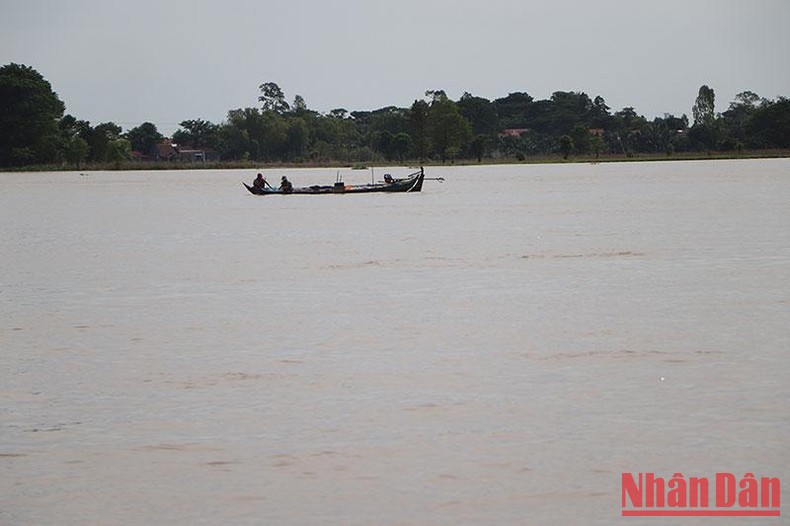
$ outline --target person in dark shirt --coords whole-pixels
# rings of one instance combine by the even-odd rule
[[[256,178],[253,183],[253,186],[258,189],[264,189],[267,184],[266,180],[263,177],[261,173],[258,173]]]

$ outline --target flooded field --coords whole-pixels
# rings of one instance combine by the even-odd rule
[[[426,182],[422,193],[333,196],[251,196],[239,183],[255,173],[236,171],[0,174],[0,524],[284,524],[391,525],[656,524],[656,518],[621,518],[621,472],[712,477],[719,472],[790,478],[790,160],[732,161],[426,168],[427,175],[447,180]],[[266,173],[272,183],[285,173],[296,186],[334,183],[337,170],[291,170]],[[369,182],[370,172],[342,171],[347,182]],[[408,174],[407,168],[378,169],[372,177]],[[671,524],[705,524],[710,518],[682,518]],[[716,518],[716,525],[742,524],[743,518]],[[759,524],[781,524],[781,518],[764,518]]]

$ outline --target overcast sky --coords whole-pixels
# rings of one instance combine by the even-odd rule
[[[764,97],[790,96],[790,0],[664,0],[649,2],[634,0],[322,0],[134,0],[0,0],[0,65],[14,62],[32,66],[50,81],[71,114],[94,125],[111,120],[127,129],[149,120],[166,134],[173,132],[181,120],[199,118],[221,123],[230,109],[256,106],[260,83],[277,82],[290,102],[300,94],[310,108],[324,113],[333,109],[370,110],[392,105],[406,107],[430,89],[443,89],[455,101],[466,91],[492,100],[520,90],[542,100],[555,91],[582,91],[593,97],[601,95],[614,112],[630,105],[649,119],[667,113],[689,115],[700,85],[707,84],[715,90],[717,111],[725,111],[736,94],[749,89]]]

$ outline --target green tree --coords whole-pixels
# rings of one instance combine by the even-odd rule
[[[529,128],[531,124],[533,97],[524,92],[511,93],[506,97],[498,99],[493,102],[500,120],[499,129],[510,129]]]
[[[212,148],[217,148],[219,126],[208,121],[198,118],[199,119],[185,120],[180,123],[181,129],[176,131],[173,135],[173,140],[176,144],[199,148],[207,147]]]
[[[765,101],[756,109],[747,126],[747,130],[752,146],[763,148],[790,148],[790,98],[779,97],[776,102]]]
[[[88,140],[91,149],[90,160],[99,162],[109,160],[109,150],[110,144],[120,138],[122,131],[121,127],[112,122],[99,123],[94,129],[91,135],[91,140]]]
[[[591,128],[603,129],[607,128],[610,124],[612,117],[609,112],[610,108],[606,104],[604,99],[599,94],[593,101],[589,113],[589,123]]]
[[[308,146],[309,136],[309,131],[306,122],[303,118],[294,118],[287,121],[287,135],[285,148],[286,150],[285,155],[288,160],[300,160],[304,155]]]
[[[110,142],[119,138],[121,133],[121,127],[111,122],[102,123],[93,128],[88,121],[75,120],[73,125],[69,125],[69,121],[65,118],[60,122],[66,127],[62,127],[66,137],[67,145],[74,136],[78,136],[87,142],[89,146],[89,150],[88,161],[95,162],[103,162],[107,160],[107,150]]]
[[[483,157],[485,154],[490,140],[490,136],[485,134],[478,134],[470,143],[469,147],[470,151],[470,154],[476,158],[478,162],[481,162]]]
[[[426,92],[426,95],[434,97],[428,112],[428,120],[427,125],[435,151],[444,160],[448,157],[454,159],[469,140],[471,132],[469,123],[460,113],[456,104],[448,98],[442,90]]]
[[[290,122],[291,118],[271,110],[265,110],[261,111],[255,108],[243,108],[229,111],[227,122],[223,126],[219,135],[224,149],[220,151],[225,158],[263,160],[267,161],[284,160],[301,154],[302,150],[304,120],[297,118],[301,123],[290,130]]]
[[[232,109],[228,113],[226,122],[221,128],[219,134],[222,146],[221,154],[224,158],[237,160],[248,158],[255,160],[261,159],[261,143],[263,139],[264,128],[261,113],[257,108]]]
[[[593,104],[589,97],[583,92],[565,92],[559,91],[553,93],[551,99],[551,108],[552,108],[549,132],[554,135],[565,134],[572,134],[575,126],[582,125],[589,130],[590,113],[593,107]],[[581,145],[576,144],[577,148]]]
[[[32,67],[11,63],[0,68],[0,166],[6,166],[26,164],[33,162],[48,162],[55,159],[60,134],[58,124],[66,107],[53,90],[49,82]]]
[[[71,139],[67,146],[66,153],[66,158],[69,163],[76,165],[77,169],[79,170],[82,164],[87,158],[90,151],[90,147],[87,141],[78,136]]]
[[[538,100],[531,103],[529,107],[529,112],[524,126],[515,126],[515,128],[527,128],[537,133],[551,137],[557,135],[554,124],[555,120],[555,106],[551,100]]]
[[[294,99],[293,106],[293,111],[298,115],[302,115],[308,112],[308,107],[305,100],[302,96],[297,94]]]
[[[88,122],[80,120],[69,114],[62,117],[58,124],[59,131],[57,145],[58,154],[57,161],[62,162],[68,162],[68,151],[72,144],[73,139],[85,133],[86,129],[92,131]]]
[[[706,85],[702,85],[699,90],[695,103],[692,108],[692,113],[695,125],[711,125],[715,118],[715,95],[714,90]]]
[[[108,142],[106,160],[112,162],[116,169],[120,168],[122,162],[130,159],[131,153],[131,144],[127,139],[119,138]]]
[[[590,150],[595,154],[595,158],[599,160],[600,153],[605,150],[606,144],[602,137],[596,134],[591,136],[589,142],[590,146]]]
[[[576,151],[580,154],[586,154],[590,149],[590,132],[588,127],[582,123],[574,125],[570,135],[573,140],[573,143]]]
[[[643,142],[642,147],[648,146],[648,150],[655,153],[666,152],[673,138],[676,134],[678,128],[675,127],[673,120],[674,118],[666,114],[663,118],[656,118],[645,126],[645,136]]]
[[[689,131],[689,139],[696,148],[703,149],[710,151],[716,148],[719,141],[723,134],[720,126],[718,126],[715,113],[715,94],[712,88],[704,85],[699,88],[698,95],[692,108],[692,113],[694,120],[694,124]]]
[[[753,92],[747,90],[736,95],[734,101],[730,105],[730,109],[742,107],[750,109],[755,109],[759,105],[762,100],[760,96]]]
[[[147,155],[152,153],[156,145],[162,141],[163,137],[158,131],[155,125],[149,122],[145,122],[139,126],[131,129],[126,134],[126,138],[130,141],[132,149]]]
[[[614,151],[620,151],[630,156],[637,150],[640,144],[643,133],[648,123],[646,119],[642,116],[638,115],[633,107],[626,107],[612,115],[612,131],[614,139],[612,145]]]
[[[408,111],[394,106],[390,106],[372,111],[363,111],[351,112],[361,143],[383,154],[390,160],[394,155],[390,149],[390,141],[396,134],[409,131]]]
[[[456,159],[460,156],[461,152],[461,148],[456,146],[451,146],[445,149],[445,156],[450,159],[451,163],[454,164]]]
[[[409,121],[414,152],[415,156],[421,161],[425,160],[428,156],[431,146],[428,125],[428,114],[430,107],[424,100],[415,100],[410,109],[409,114]]]
[[[289,125],[286,119],[282,115],[270,110],[266,110],[260,113],[260,118],[253,121],[254,125],[259,123],[259,126],[253,126],[250,130],[250,136],[259,142],[261,151],[261,159],[269,161],[285,159],[289,153]]]
[[[394,136],[395,134],[408,131],[408,116],[406,110],[392,106],[383,108],[370,112],[368,116],[369,133],[374,133],[377,131],[387,131]]]
[[[349,116],[347,111],[343,109],[336,109],[326,116],[312,120],[310,149],[312,158],[332,158],[338,160],[345,160],[349,158],[349,152],[360,144],[359,129],[355,118]]]
[[[746,91],[736,95],[735,100],[730,104],[729,109],[722,114],[722,118],[728,140],[733,147],[742,146],[750,139],[747,136],[747,128],[748,124],[757,111],[761,103],[761,98],[756,94],[750,91]]]
[[[574,147],[573,139],[568,135],[562,135],[558,140],[558,146],[560,151],[563,155],[563,159],[567,160]]]
[[[393,156],[392,150],[392,143],[394,139],[394,135],[388,130],[384,130],[380,131],[373,132],[373,145],[374,149],[383,154],[387,160],[391,160]]]
[[[391,152],[397,157],[400,162],[403,162],[412,144],[412,140],[410,135],[404,132],[400,132],[394,136],[390,144]]]
[[[340,151],[345,148],[351,141],[345,137],[345,133],[348,128],[355,129],[345,109],[336,109],[331,111],[328,115],[314,119],[310,131],[311,138],[310,147],[310,158],[317,160],[322,160],[337,159],[341,157]]]
[[[480,97],[476,97],[467,92],[461,98],[457,104],[461,115],[470,123],[471,127],[472,133],[476,135],[495,135],[499,130],[499,120],[495,104],[488,100]]]
[[[282,114],[290,110],[290,106],[286,103],[284,94],[280,87],[275,82],[267,82],[259,86],[262,95],[257,98],[262,104],[262,109],[272,111],[278,114]]]
[[[239,160],[243,158],[246,153],[249,158],[250,151],[253,147],[247,130],[237,124],[232,122],[232,115],[236,112],[242,110],[232,110],[228,112],[228,122],[224,123],[219,127],[218,134],[218,146],[221,158],[228,160]]]

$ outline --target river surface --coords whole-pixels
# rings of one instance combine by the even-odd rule
[[[345,525],[706,524],[712,519],[621,518],[621,473],[655,472],[657,476],[713,477],[718,472],[777,477],[790,489],[790,160],[731,161],[428,168],[425,172],[446,182],[428,181],[420,194],[324,196],[250,196],[239,182],[253,179],[254,171],[89,172],[0,174],[0,525],[204,525],[227,524]],[[336,169],[267,171],[270,182],[285,173],[296,186],[335,182]],[[343,170],[346,183],[370,181],[371,172]],[[404,176],[408,168],[378,169],[372,177]],[[754,524],[783,524],[790,508],[779,518],[752,519]],[[744,519],[716,518],[716,525],[742,524]]]

